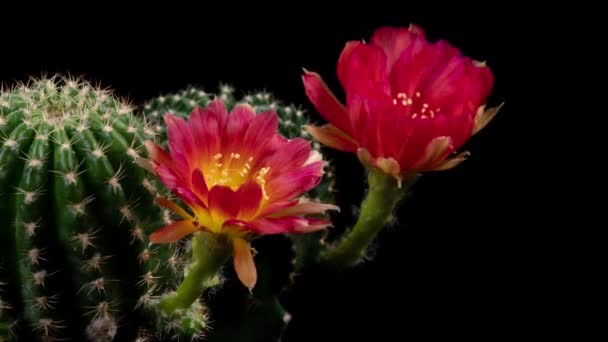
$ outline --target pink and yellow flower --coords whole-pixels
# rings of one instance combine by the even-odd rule
[[[256,280],[256,271],[250,246],[250,238],[263,234],[305,233],[325,228],[330,225],[329,219],[305,217],[312,214],[321,214],[330,209],[338,210],[334,205],[306,201],[300,197],[318,184],[322,178],[324,164],[319,153],[312,150],[308,141],[298,138],[290,141],[278,133],[278,117],[275,112],[269,111],[258,114],[247,104],[238,105],[229,114],[222,100],[216,99],[203,109],[196,109],[190,116],[188,121],[170,114],[165,116],[170,154],[151,141],[145,142],[150,158],[149,165],[163,183],[187,205],[191,212],[185,210],[167,199],[159,198],[158,203],[172,210],[183,219],[162,228],[150,235],[151,243],[172,243],[200,230],[227,235],[232,240],[234,265],[240,280],[250,289],[254,287]]]
[[[369,43],[351,41],[346,44],[338,60],[337,74],[346,95],[346,105],[342,104],[332,93],[318,74],[305,70],[303,77],[306,94],[317,110],[329,123],[321,126],[310,125],[305,128],[315,139],[332,148],[357,154],[362,163],[379,169],[399,179],[406,173],[449,169],[457,165],[468,156],[468,152],[463,152],[451,158],[447,158],[488,123],[496,113],[498,108],[486,109],[485,102],[493,86],[493,75],[485,63],[478,62],[461,55],[460,51],[442,40],[435,43],[427,42],[423,30],[412,24],[409,28],[382,27],[375,31]]]

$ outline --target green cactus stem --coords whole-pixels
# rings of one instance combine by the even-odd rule
[[[417,179],[417,175],[407,176],[401,184],[392,176],[373,168],[368,168],[368,192],[362,204],[358,219],[354,227],[343,235],[340,241],[324,250],[321,255],[320,261],[322,265],[337,269],[343,269],[352,267],[364,260],[369,246],[384,227],[393,220],[393,211],[409,189]]]
[[[229,259],[232,254],[232,246],[229,240],[222,235],[205,232],[196,232],[192,239],[192,262],[187,266],[185,278],[182,283],[175,292],[169,293],[162,298],[159,305],[162,311],[167,314],[171,314],[180,309],[186,309],[212,284],[220,269]]]
[[[131,106],[109,93],[83,81],[56,76],[49,79],[38,79],[0,94],[0,259],[3,269],[0,273],[2,304],[4,310],[0,310],[0,338],[8,339],[7,325],[28,341],[68,340],[95,341],[134,340],[137,331],[146,331],[154,336],[181,335],[186,328],[174,325],[175,318],[155,317],[150,302],[181,283],[184,245],[150,246],[147,235],[172,220],[171,215],[153,202],[156,196],[166,196],[166,189],[137,164],[139,158],[146,157],[143,140],[154,139],[155,131],[133,115]],[[204,319],[203,309],[195,305],[187,315]],[[19,324],[15,326],[11,317],[20,317]],[[202,327],[206,323],[198,322],[195,326]],[[199,334],[191,331],[185,334]]]

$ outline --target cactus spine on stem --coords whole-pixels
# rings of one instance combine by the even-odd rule
[[[107,91],[80,80],[56,76],[36,80],[0,93],[0,338],[10,339],[9,331],[30,335],[30,339],[45,341],[67,339],[101,341],[133,339],[138,330],[159,337],[163,334],[191,336],[200,334],[205,324],[205,312],[200,303],[174,317],[160,317],[150,306],[154,299],[179,284],[182,273],[184,246],[149,246],[147,235],[173,218],[154,201],[157,195],[166,196],[166,190],[136,163],[144,156],[143,140],[154,139],[155,131],[132,113],[133,109]]]

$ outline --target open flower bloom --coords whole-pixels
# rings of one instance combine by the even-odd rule
[[[328,146],[343,151],[356,153],[361,161],[366,165],[378,168],[400,180],[405,173],[450,169],[468,157],[468,151],[448,158],[493,118],[500,107],[486,109],[485,102],[493,86],[493,75],[485,63],[475,61],[461,55],[458,49],[441,40],[435,43],[426,42],[424,32],[418,27],[412,25],[408,28],[383,27],[376,30],[369,43],[354,41],[348,42],[340,55],[337,68],[338,77],[346,95],[346,106],[336,99],[318,74],[304,70],[303,80],[306,93],[318,112],[330,123],[320,126],[306,126],[307,130],[315,139]]]
[[[257,114],[251,106],[244,104],[238,105],[229,114],[222,100],[216,99],[203,109],[196,109],[190,116],[188,122],[171,114],[165,116],[170,154],[151,141],[145,142],[150,158],[148,165],[156,173],[163,183],[189,207],[190,212],[163,198],[158,198],[158,203],[172,210],[184,219],[161,228],[149,236],[152,243],[171,243],[183,238],[196,231],[203,230],[228,236],[232,242],[235,269],[241,281],[250,289],[254,287],[257,278],[249,241],[255,235],[290,233],[304,233],[322,229],[330,225],[330,221],[324,218],[303,217],[309,214],[321,214],[330,209],[339,209],[333,205],[305,201],[298,198],[318,184],[323,174],[324,163],[319,154],[310,148],[310,142],[300,138],[289,140],[278,134],[278,116],[272,111]]]

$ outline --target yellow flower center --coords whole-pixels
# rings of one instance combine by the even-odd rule
[[[265,199],[269,199],[265,189],[266,182],[265,177],[271,169],[268,167],[263,167],[257,170],[252,170],[253,161],[253,157],[245,158],[240,153],[234,153],[227,154],[218,153],[213,156],[213,159],[204,173],[206,183],[209,189],[216,185],[226,186],[235,191],[242,185],[251,179],[255,180],[262,189],[263,195]]]

